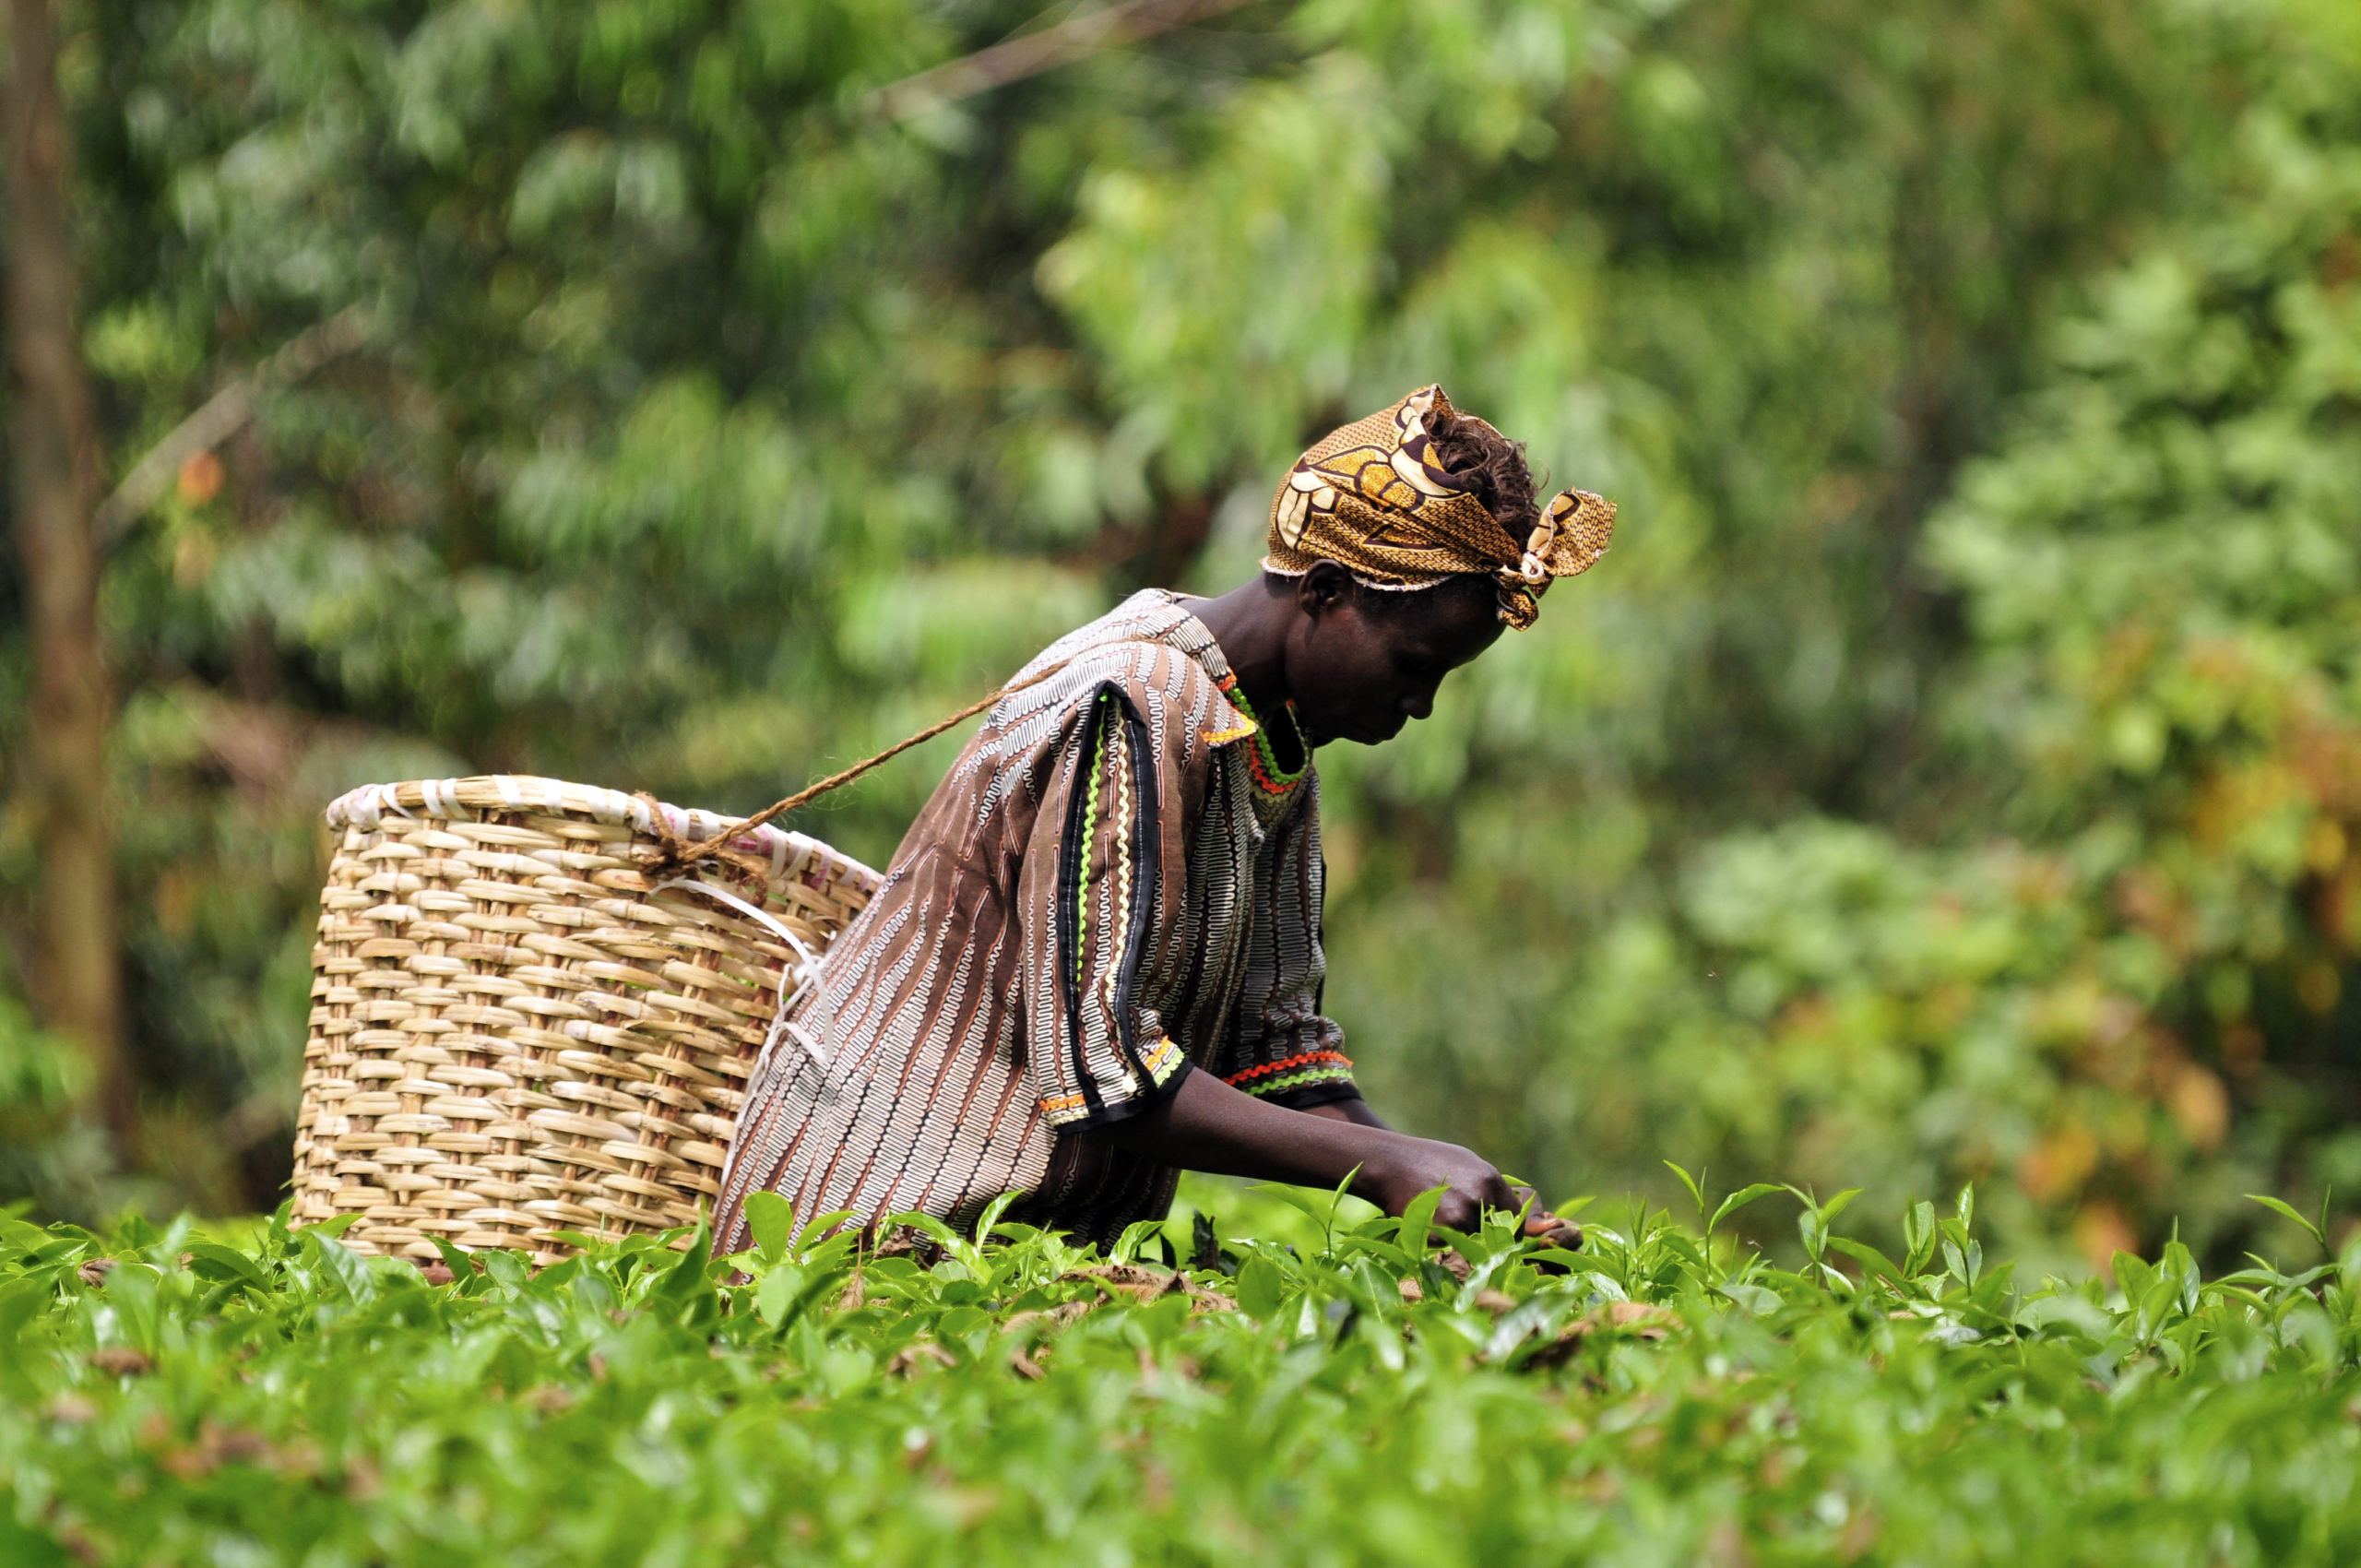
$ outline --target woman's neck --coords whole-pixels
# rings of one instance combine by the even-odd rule
[[[1283,754],[1296,747],[1299,736],[1286,718],[1289,696],[1286,674],[1286,644],[1296,611],[1285,580],[1260,576],[1219,597],[1208,599],[1181,596],[1182,605],[1211,631],[1248,704],[1267,729],[1283,766],[1299,766],[1301,761]]]

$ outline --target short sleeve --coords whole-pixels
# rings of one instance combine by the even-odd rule
[[[1070,709],[1018,883],[1028,1063],[1042,1116],[1052,1127],[1068,1128],[1116,1122],[1153,1106],[1190,1066],[1154,1007],[1141,999],[1164,992],[1157,972],[1176,953],[1180,889],[1167,885],[1168,817],[1180,802],[1181,757],[1147,721],[1125,684],[1111,681],[1092,688]]]
[[[1251,1095],[1298,1109],[1359,1097],[1341,1028],[1321,1011],[1326,972],[1321,929],[1325,881],[1319,825],[1317,772],[1303,779],[1304,798],[1270,830],[1258,861],[1243,981],[1233,1023],[1215,1068],[1224,1082]]]

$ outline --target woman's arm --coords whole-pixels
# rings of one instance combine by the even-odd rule
[[[1475,1230],[1485,1208],[1518,1209],[1532,1198],[1529,1190],[1512,1186],[1493,1166],[1465,1147],[1392,1132],[1358,1099],[1299,1112],[1269,1103],[1224,1084],[1209,1072],[1191,1071],[1153,1110],[1080,1134],[1112,1147],[1180,1168],[1317,1187],[1335,1187],[1358,1169],[1350,1191],[1396,1216],[1420,1193],[1438,1187],[1448,1188],[1435,1216],[1437,1224],[1463,1231]]]
[[[1390,1124],[1382,1119],[1357,1093],[1349,1098],[1305,1108],[1305,1113],[1349,1123],[1363,1126],[1390,1131]]]

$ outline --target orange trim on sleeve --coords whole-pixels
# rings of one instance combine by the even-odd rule
[[[1350,1070],[1354,1063],[1342,1051],[1324,1050],[1302,1054],[1246,1069],[1222,1080],[1236,1087],[1256,1078],[1314,1064],[1333,1064]]]

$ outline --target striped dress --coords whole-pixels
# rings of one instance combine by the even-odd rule
[[[962,1225],[1002,1193],[1022,1194],[1011,1216],[1100,1241],[1169,1208],[1178,1172],[1071,1134],[1150,1109],[1191,1070],[1211,1071],[1243,1091],[1297,1109],[1356,1095],[1339,1029],[1319,1011],[1324,971],[1317,776],[1282,772],[1210,633],[1169,592],[1147,589],[1044,651],[1018,678],[1067,661],[1054,677],[998,702],[908,832],[874,898],[833,945],[817,984],[753,1075],[716,1217],[725,1247],[744,1246],[743,1202],[754,1190],[780,1192],[803,1218],[846,1210],[864,1223],[914,1209]]]

